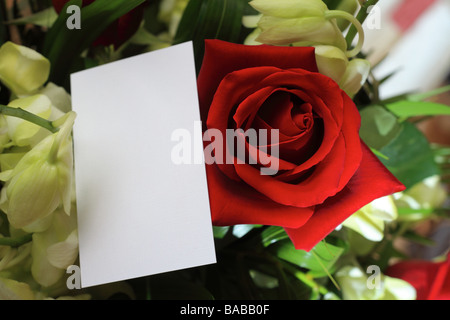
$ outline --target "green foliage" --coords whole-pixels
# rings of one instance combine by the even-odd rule
[[[369,146],[377,150],[379,150],[397,137],[401,130],[401,124],[398,123],[396,116],[381,106],[369,106],[360,111],[361,119],[361,123],[360,136]]]
[[[98,0],[88,6],[81,9],[81,29],[70,29],[66,27],[66,23],[71,14],[66,13],[67,6],[76,5],[81,7],[82,0],[71,0],[66,5],[61,12],[58,18],[48,32],[46,36],[43,48],[43,55],[49,59],[52,67],[49,80],[57,84],[68,87],[69,74],[74,71],[73,68],[76,62],[80,57],[82,52],[88,48],[92,43],[112,22],[144,2],[146,0]]]
[[[197,70],[199,70],[203,57],[205,39],[218,39],[233,42],[237,42],[240,38],[242,26],[242,18],[246,6],[248,6],[248,0],[191,0],[185,10],[176,34],[174,44],[180,43],[188,41],[193,41]]]
[[[414,101],[404,100],[385,105],[388,109],[394,114],[402,119],[419,116],[427,116],[446,115],[450,115],[450,108],[449,106],[437,103],[420,101]]]
[[[425,178],[441,173],[435,161],[434,156],[428,141],[421,131],[410,122],[403,122],[401,131],[396,138],[379,150],[379,151],[389,159],[379,159],[408,189]]]
[[[271,247],[271,249],[276,255],[278,257],[302,268],[309,270],[310,274],[315,277],[325,277],[335,271],[335,264],[339,257],[344,253],[345,249],[340,247],[322,242],[318,243],[310,252],[295,249],[292,243],[289,239],[279,242]]]

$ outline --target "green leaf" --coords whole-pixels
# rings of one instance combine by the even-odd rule
[[[231,42],[238,42],[242,26],[242,17],[244,13],[245,6],[248,4],[248,0],[191,0],[185,10],[177,31],[174,42],[175,44],[189,41],[193,41],[195,55],[197,68],[199,70],[203,58],[204,48],[204,39],[219,39]]]
[[[450,85],[442,87],[441,87],[431,91],[423,93],[413,94],[409,95],[408,98],[409,101],[422,101],[424,100],[447,92],[450,91]]]
[[[379,157],[381,161],[408,189],[426,178],[440,173],[439,168],[435,161],[433,152],[427,139],[414,125],[405,121],[402,125],[402,129],[398,136],[385,146],[379,150],[387,159]]]
[[[430,102],[414,101],[409,101],[405,100],[385,105],[389,110],[396,115],[401,118],[407,118],[417,116],[425,116],[446,115],[450,115],[450,106],[445,105],[437,103]]]
[[[335,264],[344,251],[344,248],[333,245],[323,242],[321,242],[314,247],[310,252],[295,249],[295,248],[290,240],[284,240],[276,243],[270,247],[279,258],[303,268],[310,270],[310,274],[315,277],[324,277],[329,274],[333,273]]]
[[[223,227],[213,226],[213,232],[214,238],[223,239],[228,232],[230,228],[231,227],[227,227],[229,226]]]
[[[96,38],[113,22],[120,17],[144,2],[146,0],[97,0],[88,6],[81,9],[81,29],[75,29],[71,30],[67,28],[66,23],[71,14],[66,13],[67,6],[76,5],[81,7],[82,0],[71,0],[66,5],[61,12],[59,16],[47,34],[45,40],[42,53],[50,60],[52,67],[49,80],[57,84],[67,86],[68,78],[72,65],[85,49],[87,49]]]
[[[360,136],[367,145],[374,149],[379,150],[385,146],[398,136],[402,128],[396,116],[381,106],[370,106],[360,110],[361,118]]]
[[[21,18],[8,21],[7,24],[21,25],[26,24],[31,24],[43,27],[47,27],[47,28],[51,27],[58,17],[58,15],[54,9],[53,7],[49,7],[49,8],[31,15]]]
[[[264,246],[264,247],[268,247],[270,245],[282,240],[288,239],[288,236],[285,231],[282,227],[274,226],[268,226],[261,234],[261,241]]]
[[[434,213],[435,209],[431,208],[427,209],[414,209],[407,207],[398,207],[398,221],[418,221],[423,220],[428,218]]]

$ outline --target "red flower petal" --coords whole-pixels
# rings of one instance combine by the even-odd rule
[[[322,204],[317,206],[313,215],[304,226],[297,228],[284,228],[293,242],[296,248],[309,251],[319,242],[350,216],[362,207],[374,200],[378,198],[398,192],[402,191],[406,188],[389,172],[364,143],[363,144],[362,162],[359,168],[342,191],[335,196],[327,200]]]
[[[450,255],[449,253],[445,262],[435,263],[430,261],[412,260],[400,262],[389,267],[384,273],[388,276],[401,279],[411,284],[416,290],[417,296],[417,300],[450,300]]]
[[[310,218],[314,211],[314,207],[308,208],[300,208],[282,205],[276,203],[249,187],[244,183],[240,183],[232,180],[227,177],[214,165],[207,165],[206,169],[208,180],[208,186],[210,197],[210,204],[213,224],[217,226],[227,226],[241,224],[259,224],[279,226],[287,226],[293,228],[297,228],[301,226]]]
[[[282,69],[299,68],[314,72],[318,71],[315,59],[314,48],[298,47],[277,47],[264,45],[258,46],[245,46],[226,42],[218,40],[205,40],[205,53],[201,70],[198,77],[199,98],[201,117],[202,121],[206,121],[207,115],[216,90],[225,76],[234,71],[248,68],[266,66],[276,67]]]

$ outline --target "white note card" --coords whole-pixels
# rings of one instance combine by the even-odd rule
[[[203,164],[177,164],[172,158],[172,151],[176,144],[171,138],[174,131],[181,129],[191,130],[200,119],[192,43],[188,42],[164,49],[135,56],[72,74],[71,79],[71,89],[73,109],[77,114],[74,129],[74,151],[78,222],[81,283],[83,288],[134,278],[216,263],[205,168]],[[192,134],[193,139],[202,139]]]

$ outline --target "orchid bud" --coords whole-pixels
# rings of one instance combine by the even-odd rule
[[[72,110],[71,98],[69,93],[62,87],[58,86],[51,82],[49,82],[43,89],[38,92],[45,95],[50,99],[53,106],[57,108],[62,113],[55,115],[55,119],[61,117],[63,113],[66,113]]]
[[[344,226],[357,232],[370,241],[378,242],[382,240],[384,236],[385,222],[391,222],[397,219],[398,215],[397,208],[392,197],[388,196],[375,200],[361,209],[344,221],[343,226]]]
[[[346,72],[339,83],[340,87],[352,98],[357,94],[362,87],[366,81],[369,75],[371,68],[370,62],[364,59],[354,59],[349,62]]]
[[[320,73],[327,76],[331,78],[336,82],[340,81],[344,75],[347,69],[349,63],[348,59],[343,51],[336,47],[332,46],[322,46],[315,46],[315,53],[317,66]]]
[[[33,123],[16,117],[5,116],[8,128],[8,134],[15,145],[20,146],[25,146],[30,145],[32,139],[41,129],[41,127]],[[8,106],[15,108],[20,108],[36,115],[42,118],[48,119],[51,114],[51,101],[44,95],[36,95],[17,99],[10,102]]]
[[[0,48],[0,80],[17,96],[29,95],[38,90],[46,82],[50,72],[50,61],[37,52],[27,47],[18,45],[11,42],[5,42]]]
[[[23,156],[14,169],[7,172],[2,172],[1,178],[7,182],[1,191],[0,208],[7,214],[10,224],[17,229],[25,228],[38,220],[46,217],[62,204],[66,213],[70,213],[73,165],[72,145],[70,135],[76,113],[69,112],[65,122],[57,133],[48,136]]]
[[[366,273],[357,267],[349,266],[345,266],[336,273],[336,279],[340,285],[344,300],[416,300],[416,291],[412,285],[403,280],[389,277],[380,273],[378,274]],[[375,281],[375,285],[371,283]]]
[[[278,45],[299,44],[297,45],[333,45],[346,52],[347,47],[346,42],[334,19],[328,19],[326,15],[328,8],[321,0],[283,0],[279,1],[263,0],[253,0],[249,4],[263,14],[257,26],[261,29],[261,33],[256,39],[256,41],[267,44]]]

